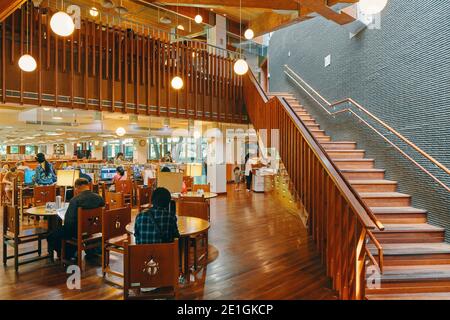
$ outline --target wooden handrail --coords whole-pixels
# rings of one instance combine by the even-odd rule
[[[367,256],[382,271],[383,253],[381,245],[376,240],[371,231],[377,229],[383,231],[384,227],[349,184],[314,136],[284,98],[277,96],[269,98],[250,71],[244,78],[244,98],[249,116],[256,130],[269,129],[279,129],[280,142],[278,151],[289,174],[293,188],[297,191],[308,214],[308,229],[316,243],[319,252],[327,268],[327,273],[333,280],[333,288],[337,290],[343,299],[363,299],[365,290],[365,261]],[[379,251],[379,262],[375,260],[366,247],[368,236]],[[268,140],[267,146],[271,147],[272,141]]]
[[[284,73],[289,77],[306,93],[319,104],[319,105],[328,115],[333,116],[349,112],[357,118],[393,147],[404,157],[413,163],[417,167],[432,178],[436,182],[450,193],[450,187],[443,182],[420,164],[384,135],[351,109],[349,108],[345,108],[337,111],[331,112],[326,108],[299,83],[288,73],[290,72],[299,80],[311,91],[325,103],[329,108],[333,108],[339,105],[346,103],[353,105],[358,109],[374,120],[416,151],[440,169],[450,176],[450,170],[445,166],[405,137],[382,120],[373,114],[357,102],[351,98],[348,98],[332,103],[327,100],[296,73],[287,65],[284,66],[289,72]]]

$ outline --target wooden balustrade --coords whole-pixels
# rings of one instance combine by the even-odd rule
[[[288,172],[294,189],[303,203],[308,213],[308,227],[323,261],[326,266],[327,274],[332,279],[333,289],[338,290],[341,299],[364,299],[365,281],[365,262],[367,257],[382,270],[382,249],[370,231],[377,228],[382,230],[383,226],[375,217],[339,172],[322,147],[284,99],[277,96],[269,99],[258,84],[254,76],[249,72],[244,79],[244,98],[250,119],[256,130],[279,130],[278,152]],[[366,246],[366,239],[371,239],[379,251],[379,262],[375,260]],[[271,134],[267,134],[267,147],[271,147]]]
[[[117,27],[83,19],[80,28],[67,38],[60,37],[51,31],[49,24],[51,13],[51,9],[29,7],[28,12],[24,6],[12,14],[0,24],[1,64],[0,83],[1,95],[0,102],[42,106],[76,108],[88,110],[108,111],[185,118],[192,118],[236,123],[247,122],[242,93],[242,78],[233,72],[233,61],[227,51],[192,41],[171,41],[165,38],[161,39],[153,32],[138,33],[131,29],[123,30]],[[30,51],[37,61],[37,69],[32,73],[22,72],[17,65],[18,60],[27,49],[27,38],[30,47]],[[174,90],[171,86],[171,79],[178,74],[184,81],[182,90]],[[27,19],[29,26],[28,38],[26,30]]]

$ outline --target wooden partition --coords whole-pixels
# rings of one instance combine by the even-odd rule
[[[28,12],[24,6],[12,14],[0,24],[1,64],[0,82],[1,96],[0,103],[13,103],[42,106],[77,108],[88,110],[108,111],[185,118],[189,118],[238,123],[247,122],[242,95],[242,78],[233,72],[233,58],[228,51],[191,41],[171,41],[165,38],[160,38],[148,30],[139,33],[132,29],[123,30],[117,27],[85,19],[81,21],[81,28],[76,30],[71,36],[65,38],[57,36],[50,28],[49,23],[52,13],[49,8],[35,8],[29,5]],[[18,66],[18,58],[27,51],[27,39],[30,47],[29,52],[37,60],[37,69],[32,73],[22,72]],[[171,79],[178,74],[184,81],[184,87],[180,90],[176,90],[171,87]],[[30,27],[27,38],[27,21]]]
[[[295,193],[299,196],[305,207],[308,214],[308,228],[317,245],[323,262],[326,266],[327,274],[332,278],[333,288],[339,292],[340,298],[345,299],[363,299],[365,287],[365,262],[367,257],[382,270],[382,248],[373,236],[371,230],[384,228],[381,224],[346,181],[316,139],[283,98],[274,97],[269,100],[250,71],[244,79],[244,96],[250,119],[257,131],[264,129],[270,130],[275,129],[279,130],[279,153],[288,173]],[[379,252],[379,261],[376,261],[367,247],[366,239],[373,242]],[[272,144],[268,133],[268,148]]]

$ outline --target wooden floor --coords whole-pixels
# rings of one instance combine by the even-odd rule
[[[299,209],[291,202],[287,193],[282,191],[274,191],[269,194],[257,194],[244,191],[235,192],[229,185],[228,195],[211,200],[211,216],[212,226],[210,232],[210,262],[205,274],[200,273],[197,280],[181,288],[179,298],[184,299],[336,299],[335,293],[329,289],[329,282],[324,274],[324,270],[315,251],[314,245],[298,215]],[[0,267],[0,299],[122,299],[122,290],[105,282],[101,276],[101,268],[98,261],[88,261],[81,282],[81,290],[68,290],[66,284],[67,276],[60,266],[43,261],[21,266],[17,276],[10,260],[7,267]],[[114,259],[116,267],[120,267],[122,259],[118,257]]]

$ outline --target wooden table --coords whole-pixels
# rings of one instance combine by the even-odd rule
[[[177,193],[172,193],[171,195],[174,200],[178,199],[180,196],[193,197],[200,197],[203,195],[205,199],[209,199],[217,197],[218,195],[217,193],[209,192],[205,192],[202,194],[195,192],[189,191],[191,192],[183,193],[185,194]]]
[[[182,272],[187,282],[190,282],[189,263],[189,237],[197,235],[208,231],[210,227],[209,221],[202,219],[194,217],[184,216],[177,216],[177,222],[178,228],[180,235],[180,249],[182,260],[181,264],[183,268]],[[126,229],[130,234],[134,235],[134,220],[132,222],[126,225]]]

